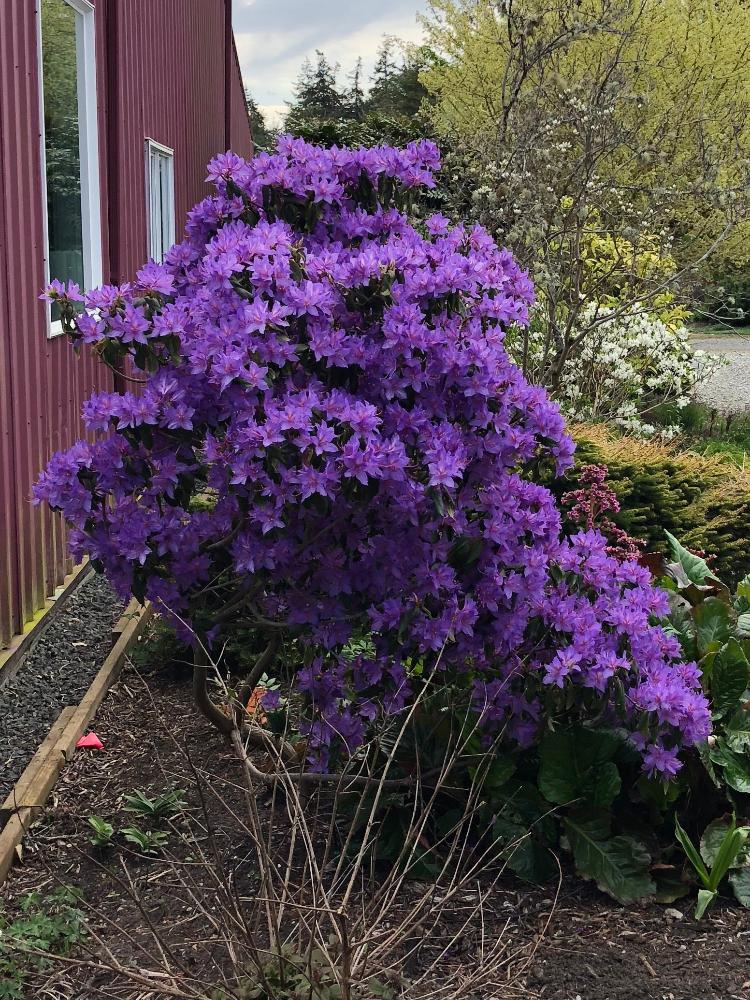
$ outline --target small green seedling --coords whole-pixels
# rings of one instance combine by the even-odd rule
[[[174,789],[150,799],[142,790],[136,790],[132,793],[123,797],[126,804],[125,811],[138,814],[147,818],[154,819],[165,817],[174,817],[182,813],[187,805],[184,789]]]
[[[100,817],[96,816],[88,816],[87,821],[93,832],[90,841],[92,845],[102,848],[110,846],[115,832],[114,827]]]
[[[695,913],[696,919],[701,919],[708,908],[717,896],[719,885],[732,867],[743,849],[750,833],[750,827],[738,827],[734,815],[711,861],[710,857],[705,860],[675,817],[676,836],[703,885],[698,892],[698,900]],[[706,862],[711,863],[710,872]]]
[[[20,903],[21,915],[13,920],[0,903],[0,1000],[17,1000],[32,995],[31,978],[37,973],[49,969],[52,963],[43,953],[61,957],[69,955],[75,946],[86,937],[85,915],[80,908],[81,894],[69,888],[61,888],[46,896],[37,892],[27,895]]]
[[[331,959],[316,947],[302,955],[296,953],[292,946],[283,944],[276,955],[261,967],[253,978],[241,981],[238,992],[232,991],[231,997],[240,997],[244,1000],[266,1000],[272,996],[276,1000],[340,1000],[344,995],[344,989],[332,970]],[[352,996],[374,998],[381,1000],[395,1000],[396,995],[392,988],[375,979],[370,978],[358,984],[359,988]],[[223,988],[211,993],[212,1000],[230,1000],[230,995]]]
[[[150,855],[155,855],[166,846],[168,839],[168,834],[162,831],[145,831],[135,827],[126,827],[121,831],[125,839],[136,846],[143,854]]]

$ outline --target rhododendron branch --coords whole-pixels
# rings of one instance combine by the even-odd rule
[[[283,781],[298,784],[318,787],[334,785],[338,786],[340,791],[356,789],[381,788],[385,791],[413,788],[417,783],[417,779],[413,776],[391,779],[387,779],[376,776],[356,775],[342,775],[338,773],[325,773],[306,771],[294,771],[284,770]],[[281,781],[282,777],[278,771],[265,772],[257,768],[248,755],[241,735],[237,729],[233,728],[231,737],[234,748],[247,776],[253,784],[273,785]],[[425,776],[426,779],[439,777],[442,769],[436,769]]]
[[[204,716],[221,734],[226,736],[230,735],[234,727],[233,721],[230,715],[220,709],[210,697],[208,679],[210,673],[213,669],[213,665],[209,663],[201,663],[202,652],[196,649],[194,653],[193,678],[193,696],[196,706]]]
[[[257,659],[250,673],[244,681],[238,695],[239,709],[244,711],[251,696],[261,678],[270,668],[279,649],[280,639],[277,633],[271,638],[263,651]]]

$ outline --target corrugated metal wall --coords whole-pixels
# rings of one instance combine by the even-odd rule
[[[144,138],[149,137],[174,150],[176,206],[178,225],[189,209],[209,192],[204,182],[206,163],[218,152],[226,149],[225,132],[225,0],[119,0],[116,13],[117,57],[116,93],[110,93],[109,120],[110,144],[117,147],[118,177],[117,212],[113,242],[117,244],[119,259],[114,263],[122,276],[131,274],[142,261],[146,250],[146,213],[133,212],[132,206],[145,204]],[[231,145],[239,154],[250,155],[252,148],[240,74],[233,48],[230,44],[231,101],[230,105]]]
[[[111,373],[85,352],[78,358],[63,338],[47,339],[44,307],[37,299],[44,280],[36,9],[36,0],[0,0],[0,649],[33,616],[71,568],[60,519],[30,505],[32,483],[53,452],[71,445],[81,433],[79,417],[82,402],[92,391],[112,387]],[[175,150],[175,180],[178,229],[188,209],[207,192],[204,183],[206,161],[226,147],[224,86],[227,55],[224,0],[96,0],[100,147],[102,162],[102,225],[105,280],[124,280],[145,260],[146,248],[144,139],[151,137]],[[247,156],[251,151],[250,129],[243,109],[240,73],[232,52],[230,117],[232,146]]]
[[[70,444],[80,432],[79,415],[82,402],[91,391],[112,384],[107,371],[89,355],[77,357],[63,338],[47,339],[45,311],[37,296],[44,283],[43,238],[36,6],[32,0],[4,0],[0,17],[0,286],[0,543],[3,549],[0,565],[0,645],[23,626],[72,567],[66,552],[64,528],[57,517],[31,507],[31,485],[52,453]]]

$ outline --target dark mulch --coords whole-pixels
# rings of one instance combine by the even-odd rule
[[[52,806],[27,840],[24,864],[16,869],[0,893],[11,906],[27,891],[52,888],[61,881],[81,887],[93,912],[92,925],[118,956],[132,955],[136,944],[146,944],[145,927],[147,920],[184,935],[195,911],[174,882],[174,871],[163,856],[148,860],[121,849],[104,855],[89,846],[86,817],[95,814],[122,823],[121,795],[138,787],[155,793],[176,784],[187,788],[191,779],[189,759],[200,763],[200,768],[223,778],[230,807],[241,809],[238,768],[225,744],[193,714],[188,679],[175,667],[161,667],[146,675],[129,670],[102,707],[94,727],[106,745],[103,753],[80,752],[63,772]],[[504,936],[515,959],[517,985],[512,991],[500,987],[482,997],[466,994],[466,1000],[492,1000],[523,996],[562,1000],[746,1000],[750,997],[750,914],[725,901],[699,924],[691,917],[692,901],[686,899],[669,908],[648,903],[621,909],[589,885],[566,873],[559,888],[534,889],[510,878],[501,884],[485,914],[485,935],[490,939]],[[212,837],[240,887],[251,888],[254,876],[253,852],[229,809],[217,816]],[[60,973],[57,982],[67,984],[67,996],[97,996],[112,986],[102,974],[72,969]],[[446,958],[446,963],[476,962],[477,930],[467,929],[459,948]],[[115,994],[128,1000],[163,996],[134,986]],[[124,885],[129,877],[144,899],[142,911],[133,903]],[[191,816],[199,830],[203,821],[198,799],[191,793]],[[201,967],[200,951],[183,956],[187,966]]]
[[[32,649],[16,675],[0,688],[0,801],[3,800],[34,754],[63,708],[79,703],[110,650],[112,628],[122,613],[122,606],[103,577],[91,573],[68,598]]]

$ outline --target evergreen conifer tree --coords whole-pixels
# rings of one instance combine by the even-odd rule
[[[246,104],[251,126],[254,147],[256,151],[268,151],[274,146],[274,136],[272,131],[268,127],[263,113],[248,89],[246,89],[245,94]]]
[[[306,58],[304,62],[294,89],[295,100],[291,105],[286,127],[293,127],[296,122],[340,117],[344,109],[344,101],[337,87],[337,79],[338,65],[332,65],[321,50],[316,50],[316,61],[314,65]]]

